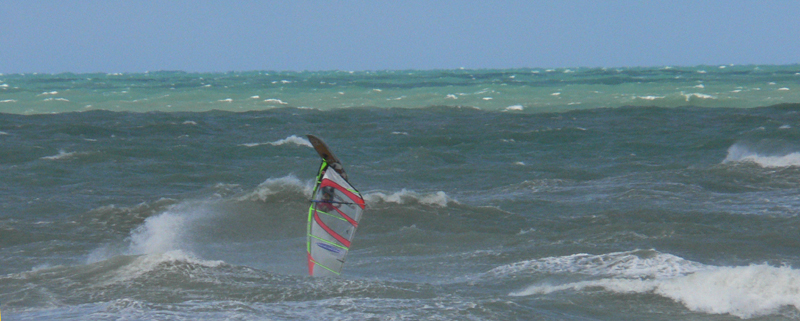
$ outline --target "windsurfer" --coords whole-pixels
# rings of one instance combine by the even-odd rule
[[[332,203],[334,200],[334,195],[335,189],[331,186],[326,186],[321,188],[322,197],[318,205],[318,209],[324,212],[331,212],[334,208],[334,204]]]

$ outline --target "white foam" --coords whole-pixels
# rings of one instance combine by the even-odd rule
[[[502,277],[538,273],[546,273],[557,274],[561,273],[578,274],[593,276],[639,278],[661,278],[674,277],[706,269],[704,265],[686,260],[674,255],[663,253],[653,250],[632,250],[634,251],[616,252],[598,255],[588,254],[577,254],[566,256],[545,258],[529,260],[501,266],[493,269],[486,273],[487,276]]]
[[[100,283],[117,283],[132,279],[155,269],[173,268],[176,264],[162,264],[175,262],[186,263],[208,267],[217,267],[225,263],[221,261],[200,260],[194,256],[193,251],[203,246],[205,242],[198,242],[197,238],[205,235],[209,232],[198,232],[225,213],[215,207],[218,201],[213,201],[186,201],[168,206],[164,211],[159,214],[147,217],[144,222],[132,231],[126,240],[127,244],[123,246],[106,245],[96,249],[87,256],[87,263],[94,263],[121,256],[138,256],[131,262],[103,277]],[[119,211],[113,206],[97,209],[100,211],[113,213]],[[123,214],[131,209],[122,209]]]
[[[487,100],[491,100],[494,98],[492,97],[483,97],[482,100],[489,101]]]
[[[183,243],[186,236],[185,234],[188,223],[195,214],[201,214],[186,208],[186,204],[182,204],[170,209],[164,213],[154,216],[148,217],[145,222],[132,232],[130,245],[128,254],[134,255],[163,253],[165,252],[184,249],[188,245]]]
[[[646,100],[648,100],[652,101],[658,99],[663,99],[666,97],[664,96],[656,96],[650,95],[648,96],[638,96],[635,98]]]
[[[390,133],[393,135],[402,135],[406,136],[410,135],[406,132],[401,132],[395,131]]]
[[[521,105],[513,105],[505,108],[505,111],[521,111],[525,108]]]
[[[426,194],[421,194],[411,190],[403,189],[402,190],[388,195],[381,192],[374,192],[364,195],[364,198],[367,203],[376,203],[381,202],[403,204],[413,201],[421,204],[433,206],[446,207],[449,202],[457,202],[446,195],[446,193],[442,191]]]
[[[762,155],[741,144],[735,144],[728,149],[728,153],[723,163],[729,163],[744,162],[753,163],[766,168],[775,168],[796,166],[800,166],[800,152],[795,152],[783,155],[776,156],[768,155]]]
[[[284,105],[288,104],[288,103],[283,101],[279,99],[271,98],[267,99],[265,99],[264,102],[277,104]]]
[[[228,98],[224,99],[218,100],[218,102],[233,102],[233,99],[231,98]]]
[[[186,201],[169,206],[166,210],[157,215],[147,217],[144,222],[131,232],[128,247],[123,253],[127,255],[159,255],[176,251],[182,254],[191,254],[198,244],[197,238],[203,236],[198,234],[198,228],[203,228],[224,214],[216,206],[219,200],[205,200],[201,201]],[[204,243],[200,242],[200,247]]]
[[[716,99],[716,97],[711,95],[699,93],[691,93],[687,94],[683,93],[681,94],[686,98],[684,99],[688,102],[693,98],[706,99]]]
[[[0,100],[0,103],[12,103],[17,102],[17,100],[11,99],[7,99],[5,100]]]
[[[188,120],[186,121],[185,121],[181,124],[188,125],[196,125],[198,124],[194,121]]]
[[[651,293],[665,297],[682,304],[691,311],[713,314],[728,314],[742,318],[748,318],[778,313],[782,307],[794,307],[800,311],[800,271],[785,266],[777,267],[766,265],[751,265],[735,267],[715,267],[681,276],[654,279],[612,278],[577,282],[560,285],[533,285],[523,290],[508,294],[514,296],[525,296],[570,290],[581,291],[597,288],[616,293],[629,294]]]
[[[783,87],[778,89],[780,91],[788,91],[791,89],[787,87]]]
[[[8,84],[2,83],[4,84],[0,84],[0,88],[8,88],[9,86]]]
[[[0,130],[0,135],[9,135],[7,132],[1,131]]]
[[[522,229],[516,234],[519,235],[523,235],[531,233],[536,232],[536,229],[534,228],[529,228],[527,229]]]
[[[781,126],[780,125],[779,129],[790,129],[791,127],[790,125],[786,124]]]
[[[300,146],[313,147],[309,141],[302,137],[298,137],[294,135],[289,136],[289,137],[271,142],[263,143],[250,143],[240,144],[239,146],[253,147],[265,145],[278,146],[286,144],[294,144]]]
[[[49,160],[58,160],[70,158],[76,155],[78,153],[74,152],[66,152],[63,150],[59,150],[58,154],[50,156],[41,157],[40,159]]]
[[[562,94],[559,92],[555,92],[550,94],[552,95],[550,96],[558,96]]]
[[[706,87],[702,84],[697,84],[699,85],[694,86],[694,88],[698,88],[702,89]]]
[[[448,94],[446,97],[446,99],[457,99],[457,96],[453,94]]]
[[[252,96],[251,95],[250,99],[260,99],[260,96],[256,95]]]

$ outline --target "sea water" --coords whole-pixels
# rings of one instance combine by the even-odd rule
[[[552,69],[331,72],[251,72],[208,74],[157,72],[133,74],[0,74],[0,309],[8,320],[532,320],[675,320],[800,319],[800,66],[725,66],[596,69]],[[311,133],[323,138],[343,162],[352,183],[365,196],[367,207],[340,279],[318,279],[307,276],[305,245],[307,209],[319,158],[304,135]]]

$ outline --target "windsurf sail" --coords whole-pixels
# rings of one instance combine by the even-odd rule
[[[308,215],[307,240],[307,249],[309,274],[313,276],[330,277],[339,275],[350,247],[366,204],[362,196],[336,169],[342,166],[337,162],[334,167],[323,158],[321,165],[319,169]]]

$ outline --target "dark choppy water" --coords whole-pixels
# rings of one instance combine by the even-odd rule
[[[409,320],[650,319],[800,319],[800,195],[800,104],[771,104],[797,102],[800,78],[793,67],[718,67],[672,69],[630,69],[653,80],[590,83],[589,77],[617,79],[596,70],[554,71],[550,81],[535,82],[548,71],[480,71],[488,77],[458,78],[469,71],[442,71],[455,79],[389,74],[298,73],[314,86],[294,78],[281,85],[293,94],[279,97],[275,88],[286,75],[215,75],[222,79],[246,78],[250,88],[208,81],[213,75],[174,74],[102,75],[0,75],[0,81],[0,143],[0,308],[8,320],[196,319],[200,320],[391,319]],[[322,136],[344,162],[353,183],[365,196],[369,205],[340,279],[313,279],[306,276],[305,235],[308,199],[319,158],[303,137],[307,132]],[[625,107],[625,100],[610,102],[630,88],[658,97],[680,94],[682,86],[715,98],[689,97],[676,107],[665,98],[640,98],[657,106]],[[371,108],[291,102],[314,98],[329,83],[335,96],[360,95]],[[587,97],[597,90],[613,108],[591,102],[537,108],[551,99],[566,99],[570,90]],[[710,89],[738,81],[738,95],[751,88],[756,98],[726,100]],[[198,110],[177,112],[155,107],[160,95],[187,111],[196,103]],[[460,104],[473,89],[490,89],[473,103]],[[421,101],[421,92],[440,92],[442,101]],[[407,96],[397,104],[368,95]],[[253,112],[205,111],[221,106]],[[503,92],[522,92],[529,91],[505,102]],[[131,88],[105,79],[124,77]],[[494,77],[519,81],[493,84]]]

